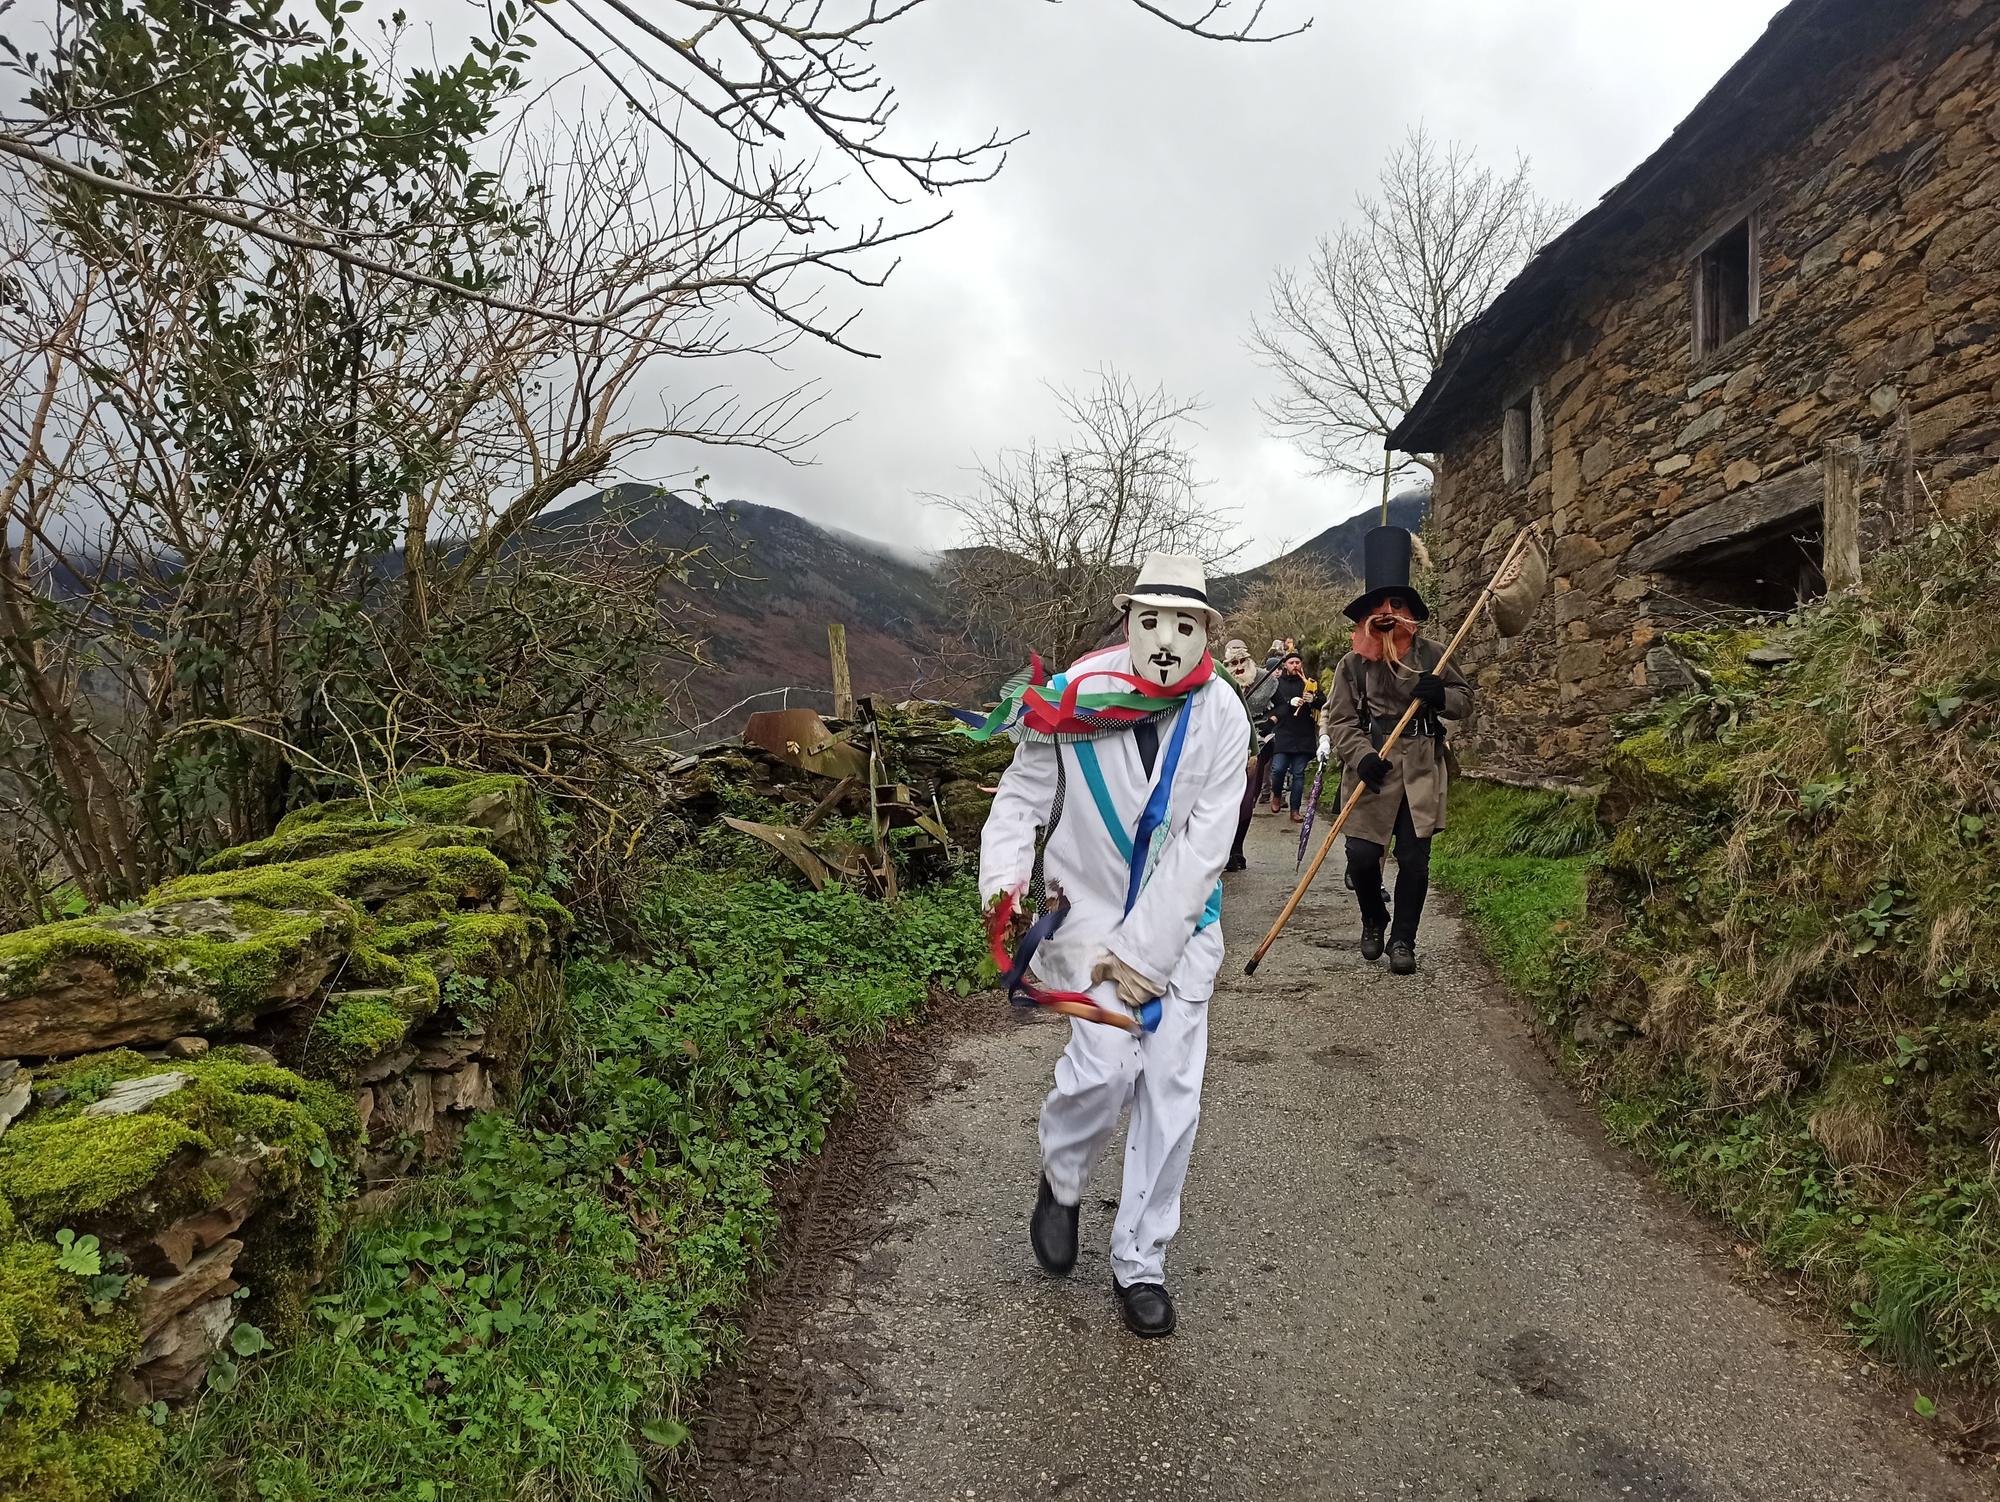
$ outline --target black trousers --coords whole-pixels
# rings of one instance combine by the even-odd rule
[[[1371,927],[1390,926],[1389,939],[1415,943],[1428,888],[1431,837],[1417,837],[1406,797],[1399,806],[1393,837],[1398,869],[1394,897],[1393,922],[1385,900],[1382,871],[1385,847],[1379,843],[1350,836],[1346,841],[1348,881],[1355,891],[1364,923]]]

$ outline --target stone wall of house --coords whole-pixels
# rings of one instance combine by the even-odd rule
[[[353,1208],[449,1154],[471,1112],[494,1105],[518,1078],[534,1020],[554,998],[564,911],[540,890],[548,850],[543,811],[523,780],[435,772],[409,777],[383,797],[314,806],[289,816],[270,839],[221,853],[198,874],[166,882],[138,906],[0,936],[0,1390],[0,1494],[29,1478],[66,1477],[84,1495],[123,1494],[108,1482],[157,1441],[140,1404],[190,1395],[242,1319],[279,1331],[296,1324]]]
[[[1936,0],[1910,9],[1910,26],[1893,53],[1818,82],[1830,104],[1818,128],[1774,155],[1750,131],[1706,148],[1664,191],[1669,198],[1515,356],[1479,400],[1464,403],[1426,532],[1439,563],[1447,617],[1465,609],[1522,523],[1539,519],[1552,545],[1553,596],[1532,628],[1514,642],[1475,641],[1465,659],[1482,690],[1481,714],[1464,738],[1470,761],[1501,774],[1585,773],[1611,742],[1613,717],[1686,682],[1662,637],[1690,621],[1711,621],[1732,603],[1685,555],[1699,541],[1817,501],[1823,451],[1846,439],[1860,443],[1866,546],[1877,547],[1936,508],[1964,506],[2000,457],[2000,3]],[[1692,350],[1691,259],[1708,237],[1755,208],[1762,316],[1745,332],[1700,361]],[[1526,397],[1532,414],[1531,472],[1514,485],[1503,480],[1502,408]]]

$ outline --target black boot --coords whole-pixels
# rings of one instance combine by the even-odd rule
[[[1040,1180],[1030,1224],[1030,1238],[1036,1259],[1045,1272],[1053,1276],[1064,1276],[1072,1270],[1077,1259],[1079,1208],[1075,1205],[1062,1205],[1056,1200],[1045,1175]]]
[[[1171,1297],[1164,1285],[1152,1283],[1119,1284],[1113,1279],[1126,1327],[1139,1338],[1157,1338],[1173,1334],[1177,1324],[1177,1313]]]
[[[1360,947],[1360,953],[1363,959],[1372,962],[1380,959],[1384,952],[1384,941],[1385,929],[1384,925],[1364,923]]]
[[[1408,939],[1396,938],[1391,941],[1388,948],[1390,973],[1398,975],[1410,975],[1416,971],[1417,965],[1414,946]]]

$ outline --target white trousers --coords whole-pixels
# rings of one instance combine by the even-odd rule
[[[1043,1169],[1056,1200],[1067,1205],[1080,1202],[1091,1173],[1129,1102],[1131,1111],[1121,1195],[1111,1243],[1113,1271],[1120,1284],[1164,1282],[1164,1251],[1180,1225],[1182,1191],[1198,1122],[1207,1043],[1208,1001],[1187,1002],[1170,987],[1157,1032],[1137,1035],[1103,1024],[1073,1018],[1069,1044],[1056,1065],[1054,1083],[1039,1116]],[[1117,1006],[1115,987],[1105,982],[1090,993],[1100,1005]]]

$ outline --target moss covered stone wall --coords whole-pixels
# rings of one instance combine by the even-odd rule
[[[218,854],[202,872],[165,883],[136,907],[0,936],[0,1495],[61,1499],[119,1495],[150,1467],[161,1403],[193,1392],[214,1360],[259,1348],[265,1330],[294,1326],[352,1207],[451,1151],[472,1112],[494,1105],[515,1084],[536,1019],[556,993],[555,949],[569,918],[541,889],[549,852],[546,818],[524,781],[437,771],[412,775],[384,796],[315,806],[290,815],[269,839]]]

